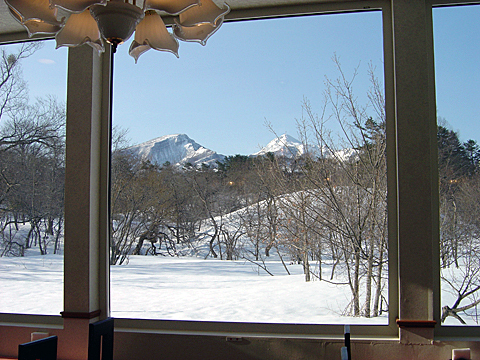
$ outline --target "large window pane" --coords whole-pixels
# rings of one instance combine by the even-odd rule
[[[438,115],[438,134],[440,192],[441,290],[442,324],[447,325],[457,325],[464,324],[477,325],[480,321],[478,310],[480,282],[480,267],[479,248],[480,224],[478,220],[480,199],[479,174],[478,170],[480,155],[478,144],[480,137],[480,125],[478,121],[480,92],[478,85],[480,81],[479,61],[480,57],[480,36],[478,30],[478,18],[480,14],[480,6],[434,8],[435,63],[436,67],[436,91]]]
[[[383,68],[382,21],[380,12],[288,18],[224,24],[205,46],[181,43],[179,60],[170,54],[151,51],[139,58],[137,65],[126,55],[127,47],[118,49],[115,57],[114,118],[115,131],[112,167],[112,241],[111,264],[112,313],[114,317],[276,323],[387,323],[388,300],[385,123],[383,92]]]
[[[58,315],[63,309],[63,230],[64,152],[65,102],[66,86],[66,51],[55,51],[53,41],[0,46],[1,55],[0,64],[0,261],[0,281],[1,285],[0,312],[34,314]]]

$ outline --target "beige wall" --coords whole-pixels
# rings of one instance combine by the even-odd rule
[[[275,360],[340,359],[340,347],[344,344],[339,340],[243,337],[240,342],[227,342],[225,336],[177,335],[166,335],[147,333],[115,332],[115,350],[114,359],[119,360],[133,360],[137,359],[148,360],[166,359],[171,360],[181,359],[198,360],[212,359],[239,360]],[[401,343],[397,340],[373,340],[353,340],[352,347],[352,358],[356,360],[388,359],[394,360],[417,359],[415,360],[450,359],[453,348],[459,348],[470,347],[472,352],[472,359],[480,359],[480,344],[475,341],[450,342],[444,341],[429,341],[423,344],[413,343]],[[67,327],[63,330],[42,329],[59,336],[59,359],[86,359],[86,327],[79,325],[77,329]],[[16,356],[18,344],[29,340],[31,331],[36,328],[0,326],[0,353],[4,356]]]

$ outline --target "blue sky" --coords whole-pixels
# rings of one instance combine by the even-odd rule
[[[474,139],[480,142],[480,16],[480,6],[445,7],[434,9],[434,30],[437,112],[438,117],[445,118],[454,130],[458,131],[462,140]]]
[[[142,56],[136,65],[127,54],[127,48],[118,49],[115,67],[115,118],[122,127],[131,120],[143,126],[130,130],[130,135],[136,142],[146,140],[150,137],[176,133],[185,133],[201,144],[224,154],[251,154],[274,138],[274,134],[264,126],[265,121],[271,122],[276,132],[296,136],[296,118],[301,117],[301,104],[304,97],[309,98],[314,107],[321,102],[325,74],[333,74],[332,57],[336,51],[346,69],[351,70],[360,63],[366,76],[367,65],[370,60],[375,61],[381,70],[382,58],[381,18],[379,13],[366,13],[359,15],[335,15],[230,23],[224,24],[218,32],[210,38],[206,46],[190,43],[180,43],[180,59],[170,54],[151,51]]]
[[[378,11],[361,13],[315,16],[248,22],[227,23],[209,39],[205,47],[192,43],[180,43],[179,60],[172,54],[152,50],[141,56],[137,65],[128,54],[128,44],[121,45],[116,53],[114,87],[114,124],[129,129],[128,136],[133,144],[169,134],[184,133],[203,145],[225,155],[253,153],[273,139],[275,135],[263,124],[270,121],[277,134],[297,135],[295,119],[302,116],[301,104],[304,98],[309,99],[315,111],[320,111],[325,77],[334,78],[338,75],[331,60],[334,53],[338,56],[346,73],[351,75],[354,68],[359,66],[359,73],[354,86],[360,102],[366,102],[365,93],[369,86],[367,74],[369,61],[377,68],[377,76],[383,80],[383,67],[381,15]],[[446,119],[453,129],[459,131],[462,140],[473,139],[480,140],[479,114],[480,110],[480,30],[480,6],[434,9],[437,100],[438,115]],[[29,84],[31,97],[53,94],[60,99],[65,98],[66,68],[66,49],[54,50],[54,43],[49,43],[24,64],[24,74]]]

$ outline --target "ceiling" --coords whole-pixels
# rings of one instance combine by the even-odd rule
[[[335,3],[342,3],[349,2],[349,0],[344,1],[332,0],[224,0],[231,7],[231,12],[226,19],[242,19],[256,17],[260,17],[276,15],[285,15],[290,11],[297,12],[299,10],[293,10],[294,7],[300,5],[309,7],[312,6],[320,6]],[[13,41],[26,38],[26,33],[24,29],[10,14],[7,6],[3,0],[0,0],[0,41]],[[224,2],[221,0],[213,0],[219,4]]]
[[[18,32],[23,30],[23,26],[22,26],[11,16],[7,7],[3,0],[0,0],[0,33],[11,33]]]

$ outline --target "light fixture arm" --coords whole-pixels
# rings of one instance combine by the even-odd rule
[[[93,47],[100,53],[105,51],[105,41],[111,44],[114,54],[118,45],[127,41],[135,31],[135,40],[130,48],[129,53],[137,61],[140,55],[151,49],[170,52],[178,56],[178,40],[198,42],[205,46],[207,39],[219,29],[226,15],[231,10],[227,4],[220,7],[212,0],[145,0],[138,6],[136,0],[3,0],[7,5],[12,16],[26,28],[30,37],[36,34],[56,35],[57,47],[63,46],[76,47],[86,43]],[[167,30],[160,15],[165,13],[176,17],[172,33]]]

